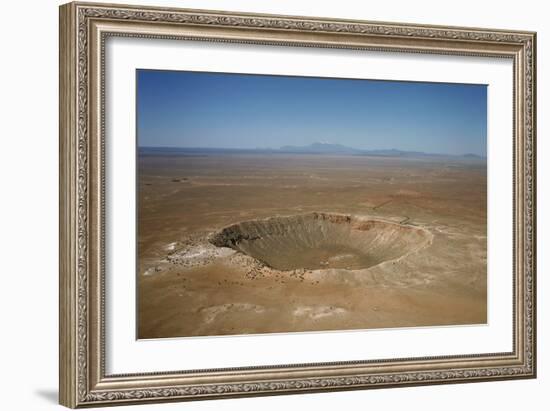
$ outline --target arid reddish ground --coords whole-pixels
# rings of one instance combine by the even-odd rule
[[[149,338],[444,325],[486,323],[486,163],[479,160],[392,158],[362,156],[209,154],[205,155],[148,155],[138,157],[138,338]],[[212,238],[230,226],[238,244],[213,244]],[[310,215],[350,218],[348,222],[334,224]],[[373,223],[378,231],[370,231]]]

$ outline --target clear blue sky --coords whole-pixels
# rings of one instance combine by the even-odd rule
[[[231,74],[173,71],[137,70],[137,125],[139,146],[176,147],[255,148],[278,148],[284,145],[308,145],[314,142],[324,141],[361,149],[396,149],[434,153],[486,155],[487,113],[487,87],[483,85],[407,82]]]

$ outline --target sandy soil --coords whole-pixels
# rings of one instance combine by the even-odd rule
[[[473,324],[486,323],[486,163],[478,161],[459,161],[348,156],[280,155],[244,155],[140,156],[138,164],[138,338],[149,338],[419,326]],[[385,232],[374,236],[384,244],[376,246],[365,240],[317,244],[313,251],[302,247],[320,236],[316,230],[304,240],[302,234],[292,241],[303,249],[293,257],[266,259],[266,251],[290,252],[297,247],[279,246],[287,234],[269,229],[250,239],[247,247],[219,247],[210,242],[214,236],[232,225],[278,217],[293,218],[313,213],[350,216],[355,221],[380,221],[390,226],[422,231],[422,235],[396,247],[396,237]],[[263,243],[253,243],[261,236]]]

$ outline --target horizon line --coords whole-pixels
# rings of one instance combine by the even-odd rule
[[[457,154],[435,152],[431,152],[416,150],[406,150],[393,147],[391,148],[383,148],[363,149],[347,146],[337,143],[329,143],[315,142],[308,145],[298,146],[300,145],[285,145],[277,148],[269,147],[255,147],[251,148],[239,147],[225,147],[185,146],[145,146],[137,145],[137,149],[178,149],[183,150],[187,149],[198,150],[202,149],[207,150],[250,151],[265,151],[284,152],[283,147],[306,148],[314,144],[318,144],[337,145],[342,147],[360,152],[395,151],[405,153],[414,153],[438,156],[444,156],[459,157],[470,156],[472,155],[481,158],[486,159],[487,155],[478,153],[468,152]],[[309,153],[305,152],[302,154],[313,154]]]

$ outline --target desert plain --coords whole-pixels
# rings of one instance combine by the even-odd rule
[[[485,160],[465,157],[423,157],[242,153],[171,153],[149,152],[138,155],[137,216],[138,238],[137,280],[138,312],[137,336],[142,339],[155,338],[320,331],[382,328],[484,324],[487,320],[487,184]]]

